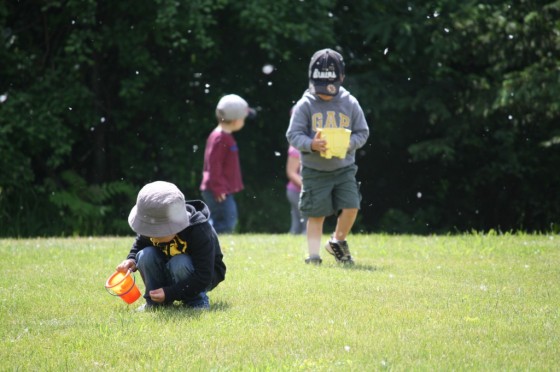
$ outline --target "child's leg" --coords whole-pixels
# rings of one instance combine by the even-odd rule
[[[212,192],[206,190],[201,192],[204,201],[208,206],[211,212],[210,222],[213,226],[217,233],[232,233],[236,225],[238,216],[237,206],[233,195],[228,195],[224,201],[220,202],[216,201]]]
[[[138,270],[139,270],[145,285],[146,290],[144,296],[148,305],[153,306],[159,305],[151,300],[149,293],[150,290],[161,288],[170,284],[171,280],[169,277],[166,267],[166,259],[163,253],[158,248],[152,247],[146,247],[138,253],[136,257]]]
[[[189,278],[190,276],[194,275],[194,266],[191,257],[185,254],[180,254],[172,257],[167,264],[170,273],[174,284]],[[201,309],[208,309],[210,306],[208,297],[206,291],[203,291],[198,294],[188,298],[182,298],[182,302],[189,307]]]
[[[307,223],[307,234],[308,248],[309,256],[319,256],[320,254],[321,241],[323,230],[323,224],[325,217],[309,217]]]
[[[358,208],[350,208],[346,209],[343,209],[338,217],[335,231],[333,236],[336,240],[340,241],[344,241],[349,233],[356,219],[358,212]]]
[[[302,232],[301,225],[299,207],[298,205],[299,201],[299,193],[295,191],[288,189],[286,193],[290,206],[291,224],[289,232],[292,234],[299,234]]]

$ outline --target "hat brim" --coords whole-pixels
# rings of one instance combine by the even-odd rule
[[[246,119],[255,119],[257,116],[257,112],[255,108],[249,107],[248,109],[248,113],[246,117]]]
[[[337,95],[340,89],[341,83],[340,81],[324,81],[310,80],[309,84],[309,88],[311,93],[318,94],[333,96]]]
[[[165,220],[161,220],[151,218],[148,216],[139,216],[136,204],[131,210],[128,219],[129,225],[133,231],[141,235],[149,237],[163,237],[177,234],[189,226],[190,214],[185,208],[176,215],[175,214],[173,219],[166,218]]]

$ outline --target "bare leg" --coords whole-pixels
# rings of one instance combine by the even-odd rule
[[[341,213],[338,217],[336,227],[333,238],[339,241],[344,241],[349,233],[356,219],[358,212],[358,208],[352,208],[350,209],[343,209]]]
[[[309,217],[307,223],[307,236],[309,256],[319,256],[320,254],[321,241],[323,229],[323,224],[325,217]]]

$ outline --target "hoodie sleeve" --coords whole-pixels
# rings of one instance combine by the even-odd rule
[[[351,122],[353,123],[352,128],[352,133],[350,139],[350,143],[348,151],[352,152],[364,146],[369,136],[369,128],[367,123],[365,117],[364,113],[359,103],[356,99],[352,97],[351,102],[353,107],[352,111],[352,115]]]
[[[301,152],[312,152],[311,146],[314,134],[311,131],[311,127],[309,124],[309,107],[305,104],[305,100],[302,98],[296,105],[293,110],[288,129],[286,133],[286,138],[290,144]]]
[[[132,259],[136,262],[137,262],[136,257],[138,253],[139,252],[146,247],[152,245],[151,241],[146,237],[141,235],[137,235],[134,241],[130,251],[127,257],[127,259]]]

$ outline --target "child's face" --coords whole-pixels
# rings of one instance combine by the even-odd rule
[[[317,94],[317,95],[321,100],[325,101],[329,101],[333,99],[335,97],[333,96],[321,94]]]
[[[162,237],[152,237],[150,238],[151,240],[154,244],[163,243],[167,243],[174,239],[175,235],[176,234]]]
[[[227,122],[225,122],[221,124],[222,129],[229,133],[236,132],[240,130],[244,127],[245,121],[245,119],[236,119],[238,120],[234,120]]]
[[[245,119],[238,119],[234,121],[233,121],[230,126],[231,131],[234,132],[241,130],[244,126],[245,122]]]

